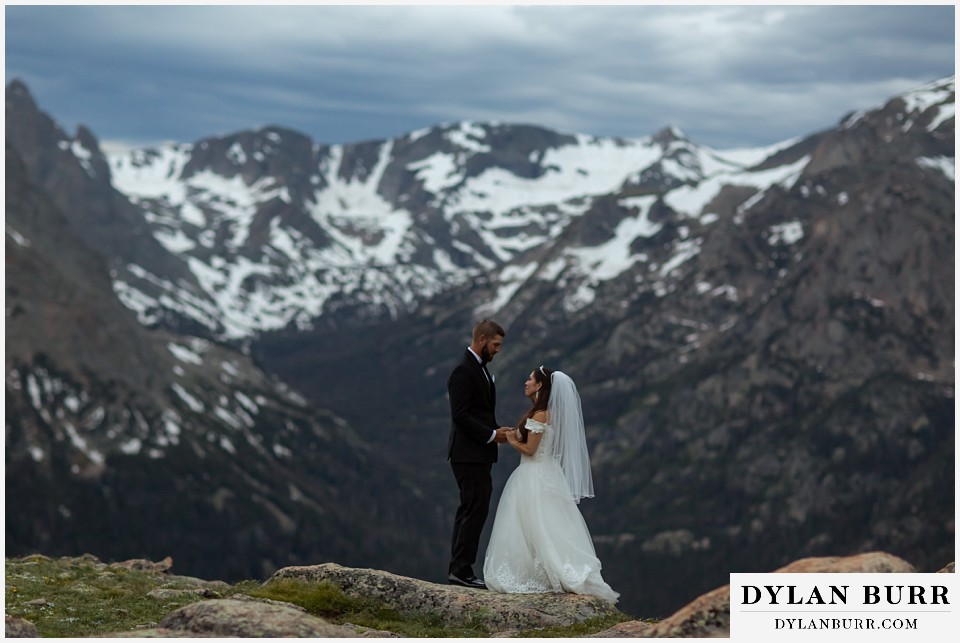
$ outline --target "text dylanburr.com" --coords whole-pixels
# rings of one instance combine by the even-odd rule
[[[735,573],[730,575],[731,638],[735,640],[807,640],[872,641],[883,640],[928,641],[953,640],[960,627],[960,590],[955,573]]]

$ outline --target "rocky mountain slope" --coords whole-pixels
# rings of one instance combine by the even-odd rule
[[[431,519],[414,483],[398,479],[397,475],[342,418],[312,405],[238,351],[194,336],[144,328],[114,294],[107,261],[82,237],[47,192],[31,180],[29,169],[14,147],[6,147],[6,378],[5,417],[6,553],[12,555],[41,551],[56,553],[94,552],[104,556],[173,556],[183,568],[234,579],[263,577],[283,565],[319,560],[382,561],[383,566],[425,573],[403,532]],[[360,514],[380,522],[384,529],[368,530]],[[62,177],[68,168],[50,167],[50,175]]]
[[[445,431],[447,416],[444,382],[474,320],[486,313],[505,323],[509,336],[492,369],[500,378],[500,421],[511,421],[522,413],[521,382],[540,363],[567,371],[579,383],[588,421],[598,498],[581,504],[613,583],[637,613],[663,615],[678,606],[691,586],[704,591],[733,571],[760,571],[800,555],[837,555],[882,548],[933,567],[953,558],[954,385],[953,80],[947,80],[897,98],[871,112],[846,116],[838,127],[792,142],[745,171],[730,171],[675,187],[623,188],[595,198],[561,232],[466,285],[443,293],[398,320],[365,328],[270,333],[253,344],[257,359],[350,417],[393,417],[379,437],[435,486],[449,485],[439,438],[425,459],[423,442]],[[350,391],[368,380],[375,373],[379,398],[357,407]],[[496,471],[502,484],[517,456],[506,455]]]
[[[431,296],[511,263],[517,255],[557,237],[572,220],[582,217],[595,198],[626,187],[638,193],[698,181],[724,172],[739,170],[747,159],[759,160],[769,151],[716,152],[696,146],[670,130],[652,138],[631,141],[564,135],[531,126],[463,122],[415,132],[396,139],[343,146],[321,146],[301,134],[277,127],[114,155],[108,159],[114,184],[144,209],[154,237],[185,262],[216,306],[216,316],[189,305],[193,295],[172,284],[165,301],[119,279],[118,294],[149,323],[162,311],[193,317],[217,337],[239,338],[290,326],[305,330],[323,319],[395,318]],[[750,182],[770,183],[780,172],[751,177]]]
[[[143,325],[227,351],[237,345],[320,408],[332,408],[388,461],[387,469],[424,492],[384,505],[412,518],[398,557],[418,560],[431,578],[442,572],[455,495],[442,453],[448,424],[444,380],[477,318],[489,314],[508,327],[507,343],[492,368],[499,377],[500,419],[509,423],[523,411],[522,380],[540,362],[570,373],[580,386],[588,421],[598,498],[582,504],[610,580],[631,612],[663,616],[736,571],[761,571],[802,555],[838,555],[882,548],[931,568],[953,558],[954,385],[953,230],[954,176],[954,80],[950,77],[893,98],[885,106],[844,117],[836,127],[759,150],[710,151],[671,129],[637,140],[604,139],[499,123],[451,123],[385,141],[327,147],[280,126],[105,157],[88,131],[70,138],[39,112],[21,83],[7,89],[8,140],[23,153],[29,175],[108,263],[113,291]],[[505,452],[496,470],[501,485],[517,457]],[[77,189],[100,181],[92,196]],[[8,230],[8,249],[22,232]]]

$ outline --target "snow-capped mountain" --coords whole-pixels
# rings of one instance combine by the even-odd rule
[[[166,328],[146,329],[115,295],[113,277],[123,274],[123,264],[105,252],[123,241],[144,252],[163,248],[137,241],[136,208],[112,192],[104,164],[82,165],[103,156],[58,144],[62,133],[52,122],[31,113],[23,85],[8,88],[7,124],[11,139],[36,141],[23,154],[7,140],[5,185],[6,271],[5,429],[6,547],[9,554],[73,555],[88,552],[110,559],[172,556],[181,572],[236,579],[265,577],[281,566],[331,558],[425,573],[422,554],[438,546],[425,537],[419,556],[406,551],[404,532],[431,519],[431,509],[414,483],[403,479],[393,465],[338,415],[314,404],[234,348]],[[98,216],[110,224],[97,231],[77,224],[84,216]],[[356,518],[365,510],[376,516],[380,529],[370,529]],[[161,255],[143,262],[153,268],[178,263]],[[88,149],[99,150],[91,136]]]
[[[186,145],[178,144],[109,156],[113,184],[145,210],[155,238],[186,262],[214,305],[201,309],[172,282],[163,297],[151,297],[119,279],[114,286],[124,302],[150,324],[161,309],[170,308],[207,326],[213,335],[234,339],[291,325],[307,329],[316,317],[343,309],[393,317],[441,291],[511,263],[520,254],[555,240],[572,221],[585,216],[599,197],[628,190],[634,215],[621,223],[614,246],[580,250],[576,262],[600,281],[617,273],[630,259],[621,246],[658,229],[648,218],[650,207],[664,191],[671,190],[669,204],[689,211],[690,203],[728,182],[764,188],[796,178],[803,160],[757,172],[749,169],[791,142],[764,149],[720,152],[697,146],[673,129],[640,141],[565,135],[533,127],[466,122],[415,132],[400,138],[351,146],[320,146],[298,133],[274,127]],[[505,288],[492,306],[504,299],[524,268],[516,267],[504,274]],[[681,262],[691,251],[688,243],[677,247],[673,263]],[[584,305],[590,285],[570,305]],[[147,269],[136,265],[130,271],[140,275]],[[152,275],[150,281],[165,282],[164,275]],[[590,253],[601,253],[605,260],[594,261]]]
[[[479,314],[490,314],[508,329],[503,349],[490,368],[498,379],[498,420],[509,424],[525,410],[521,382],[540,364],[562,369],[576,380],[583,402],[598,497],[582,508],[613,586],[627,588],[623,603],[640,614],[665,614],[724,581],[731,570],[767,571],[800,556],[837,555],[880,549],[896,553],[925,570],[938,569],[953,558],[954,386],[954,80],[949,78],[892,98],[881,107],[841,118],[837,126],[745,158],[696,182],[620,186],[610,193],[592,195],[581,214],[500,266],[427,300],[410,314],[352,329],[344,326],[265,333],[251,345],[252,356],[314,399],[323,399],[354,422],[369,428],[378,443],[413,463],[426,487],[443,488],[450,478],[438,446],[425,458],[425,432],[442,431],[448,419],[445,379]],[[502,485],[513,459],[504,453],[494,472]],[[649,577],[679,580],[652,585]]]
[[[431,519],[449,525],[455,501],[442,454],[448,422],[445,376],[479,315],[492,315],[509,330],[504,351],[492,366],[498,377],[498,417],[507,424],[523,410],[518,384],[542,362],[572,374],[583,398],[598,494],[583,509],[614,588],[624,587],[624,608],[642,615],[665,614],[724,581],[730,570],[765,571],[803,555],[836,555],[880,548],[903,556],[925,569],[942,567],[953,546],[954,228],[954,83],[952,76],[892,98],[881,106],[842,117],[836,126],[762,149],[710,150],[669,129],[638,140],[604,139],[494,122],[441,125],[386,141],[327,147],[280,126],[104,157],[90,131],[71,136],[39,117],[17,84],[7,89],[8,142],[22,154],[31,180],[60,209],[70,228],[105,259],[114,295],[155,333],[164,333],[162,378],[141,358],[123,371],[169,383],[171,358],[186,373],[210,351],[225,351],[243,372],[275,374],[319,408],[336,411],[372,449],[331,454],[324,471],[342,456],[362,476],[375,474],[373,450],[388,454],[400,478],[414,485],[410,502],[427,502]],[[217,404],[224,384],[202,379],[165,395],[186,412],[229,432],[219,407],[243,423],[244,397]],[[436,545],[413,555],[425,568],[442,570],[445,532],[427,521],[405,526],[410,543]],[[19,369],[6,388],[17,418],[33,418],[32,390],[57,392],[57,384],[31,386]],[[78,342],[70,351],[78,366],[127,364]],[[63,340],[57,325],[20,324],[34,348]],[[18,257],[31,235],[7,223],[8,256]],[[131,331],[123,330],[127,358],[147,344]],[[79,383],[91,401],[113,395],[93,383]],[[270,386],[244,398],[287,399]],[[399,499],[395,507],[419,520],[426,516]],[[643,582],[650,577],[680,578],[676,586]],[[239,450],[228,459],[241,470],[248,454]],[[19,462],[30,462],[29,448],[18,446]],[[510,470],[506,462],[495,469],[501,483]],[[236,341],[253,360],[228,347]]]
[[[740,188],[756,203],[771,186],[790,187],[810,161],[794,139],[760,149],[714,150],[694,144],[673,128],[648,138],[628,140],[561,134],[535,127],[464,122],[414,132],[399,138],[356,145],[323,146],[294,131],[273,127],[202,141],[108,155],[112,184],[145,210],[154,237],[172,253],[184,260],[203,292],[132,262],[130,272],[163,289],[149,293],[119,278],[114,284],[120,298],[147,323],[155,323],[162,310],[195,320],[216,337],[236,339],[291,325],[306,329],[320,316],[345,309],[353,315],[395,317],[439,292],[501,267],[503,288],[486,308],[496,310],[533,268],[532,264],[515,265],[518,255],[552,242],[575,220],[585,217],[603,195],[622,194],[620,205],[629,211],[603,242],[568,249],[563,265],[585,277],[566,303],[572,309],[590,304],[593,287],[646,257],[628,250],[637,239],[652,237],[660,228],[650,211],[665,208],[700,225],[709,225],[718,215],[708,207],[721,192]],[[698,251],[696,238],[678,239],[656,268],[663,277]],[[936,83],[906,94],[907,112],[919,116],[950,88]],[[798,233],[797,226],[785,221],[772,232],[789,241]],[[547,281],[558,277],[562,265],[556,262],[538,274]],[[930,123],[932,128],[950,116],[947,108]],[[82,160],[90,155],[74,142]]]

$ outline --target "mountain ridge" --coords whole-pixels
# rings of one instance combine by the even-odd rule
[[[662,191],[665,185],[681,185],[723,167],[740,167],[715,153],[695,148],[675,131],[636,141],[562,135],[532,126],[487,126],[467,122],[419,131],[399,138],[350,146],[311,146],[305,136],[273,128],[165,148],[110,156],[116,184],[136,201],[154,213],[155,235],[188,260],[228,318],[238,318],[232,329],[212,330],[232,339],[294,323],[303,328],[324,311],[344,306],[353,313],[363,308],[391,316],[407,311],[419,300],[511,260],[518,253],[551,238],[573,218],[583,215],[588,200],[629,180],[639,192]],[[258,288],[269,292],[273,306],[260,306],[248,320],[243,303]],[[210,228],[231,239],[221,244],[209,239]],[[190,233],[190,222],[208,233],[207,241]],[[221,264],[215,266],[205,261],[204,243]],[[294,161],[287,163],[291,147],[299,150]],[[215,207],[233,198],[235,207]],[[274,172],[275,163],[285,168],[281,176]],[[197,193],[188,198],[180,184]],[[500,140],[513,145],[501,153]],[[229,195],[246,193],[242,202]],[[375,290],[383,300],[365,294]],[[248,278],[249,287],[235,285]]]
[[[409,518],[395,508],[400,497],[408,509],[422,503],[423,492],[410,483],[397,484],[391,466],[340,417],[309,402],[235,349],[164,328],[145,329],[113,293],[109,260],[79,235],[48,192],[31,180],[29,168],[9,144],[6,157],[6,519],[6,553],[91,551],[104,555],[176,555],[188,569],[215,571],[236,580],[270,574],[279,566],[330,557],[380,561],[384,565],[424,574],[416,559],[392,554]],[[367,534],[353,517],[363,510],[375,513],[388,529]],[[342,494],[332,482],[352,486],[355,494]]]
[[[398,497],[396,512],[430,518],[421,524],[399,523],[420,550],[398,543],[397,558],[414,561],[425,579],[441,574],[454,501],[442,451],[449,422],[444,380],[478,316],[493,315],[509,329],[504,351],[492,366],[501,388],[499,417],[508,424],[523,412],[518,383],[540,362],[570,373],[581,389],[598,494],[582,507],[611,583],[637,613],[666,614],[734,569],[760,571],[801,555],[836,555],[881,548],[930,568],[952,559],[953,385],[953,77],[896,97],[876,109],[844,116],[836,127],[763,149],[715,156],[672,130],[662,131],[642,143],[554,133],[542,128],[470,123],[441,125],[385,142],[326,147],[277,127],[103,158],[132,218],[114,220],[117,240],[131,235],[141,219],[167,257],[143,267],[102,243],[115,295],[150,329],[193,339],[175,341],[182,362],[204,345],[250,357],[243,369],[269,373],[345,422],[370,449],[368,458],[407,483],[418,508]],[[62,132],[35,150],[33,171],[57,159],[70,164],[69,176],[92,179]],[[75,185],[40,181],[53,202],[71,207]],[[29,392],[8,382],[7,396],[25,401],[16,413],[30,416]],[[499,489],[514,464],[507,455],[494,470]],[[650,587],[640,581],[650,575],[687,580]],[[338,455],[374,477],[357,452]],[[8,248],[29,237],[8,224]],[[181,279],[165,273],[165,261],[189,273]],[[20,112],[8,93],[8,125]],[[93,212],[70,211],[72,226]]]
[[[521,382],[539,363],[566,371],[578,382],[587,417],[598,498],[582,506],[602,561],[616,561],[611,584],[632,584],[645,574],[699,576],[706,587],[711,570],[758,571],[798,555],[838,555],[884,547],[933,567],[952,557],[953,385],[952,116],[952,81],[921,112],[904,112],[909,102],[895,99],[873,112],[793,143],[775,163],[756,163],[759,171],[775,173],[751,184],[714,181],[668,191],[661,197],[615,194],[602,197],[551,242],[517,255],[511,264],[430,299],[411,314],[366,328],[267,333],[253,344],[254,357],[348,415],[392,413],[406,429],[381,433],[379,439],[412,460],[421,448],[423,427],[441,427],[447,420],[444,379],[478,315],[493,315],[508,328],[504,348],[491,369],[508,388],[498,396],[498,418],[509,423],[522,413]],[[638,585],[628,599],[660,614],[675,606],[669,587]],[[372,372],[384,383],[383,401],[351,409],[351,389]],[[441,486],[448,476],[437,448],[432,468],[417,460],[419,475]],[[510,460],[494,469],[499,489],[510,471]],[[621,225],[645,233],[620,239]],[[609,261],[611,278],[591,280]],[[296,355],[311,346],[308,363]]]

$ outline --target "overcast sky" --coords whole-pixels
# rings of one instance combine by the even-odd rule
[[[640,138],[673,124],[696,142],[719,149],[766,145],[834,126],[847,112],[879,106],[895,94],[954,73],[955,6],[700,5],[679,7],[649,5],[265,6],[51,6],[6,4],[5,13],[6,82],[22,79],[42,108],[72,134],[78,124],[87,125],[102,142],[144,145],[167,140],[186,142],[272,124],[299,130],[321,143],[344,143],[392,137],[427,126],[464,120],[536,124],[569,133]]]

